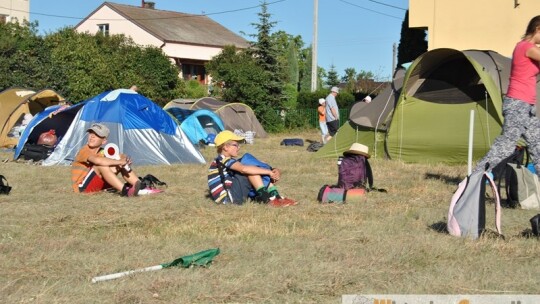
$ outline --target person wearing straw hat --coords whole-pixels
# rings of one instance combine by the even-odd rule
[[[322,143],[325,144],[326,142],[326,137],[328,133],[328,129],[326,123],[326,114],[325,116],[326,108],[325,110],[326,101],[324,98],[320,98],[318,102],[319,103],[318,110],[319,124],[321,132]]]
[[[281,207],[294,205],[298,202],[280,195],[275,185],[281,178],[281,170],[274,168],[258,160],[250,154],[246,153],[238,160],[240,145],[246,139],[228,130],[219,133],[215,138],[214,142],[217,148],[218,155],[210,165],[208,172],[208,184],[211,197],[217,204],[236,204],[241,205],[250,198],[257,202],[268,204],[275,207]]]
[[[326,137],[326,141],[328,141],[336,134],[340,124],[339,121],[339,109],[337,104],[336,97],[339,93],[339,88],[335,86],[331,88],[331,91],[325,100],[326,102],[326,121],[328,129],[328,134]]]

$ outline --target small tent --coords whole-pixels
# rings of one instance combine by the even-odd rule
[[[64,99],[64,98],[54,91],[49,89],[42,90],[38,92],[23,88],[11,88],[0,92],[0,147],[12,147],[16,146],[19,140],[19,134],[15,134],[11,131],[14,127],[21,124],[26,113],[34,115],[44,110],[46,107],[57,104]]]
[[[210,110],[217,114],[221,119],[224,125],[225,129],[233,131],[237,129],[245,132],[250,131],[255,132],[255,137],[264,138],[268,136],[266,132],[256,117],[254,112],[248,105],[241,103],[229,103],[215,99],[211,97],[205,97],[193,102],[186,100],[180,100],[168,103],[164,108],[166,109],[172,107],[187,108],[191,110],[204,109]]]
[[[131,90],[123,89],[116,90],[102,93],[84,102],[70,126],[50,156],[44,160],[43,165],[70,164],[78,151],[87,141],[86,131],[92,124],[97,122],[105,124],[110,130],[108,142],[117,144],[121,152],[131,156],[135,165],[149,165],[183,163],[205,163],[204,159],[200,153],[189,140],[173,118],[151,100]]]
[[[401,90],[394,90],[394,94],[399,93],[390,113],[384,118],[386,131],[372,133],[372,138],[362,138],[364,134],[355,122],[359,122],[360,111],[352,111],[347,127],[354,128],[348,144],[354,141],[383,143],[384,149],[379,144],[369,148],[376,152],[375,156],[383,156],[408,162],[442,163],[465,163],[467,160],[471,111],[474,110],[473,159],[479,159],[488,151],[493,141],[500,133],[503,121],[502,112],[502,99],[507,89],[510,69],[510,59],[492,51],[471,50],[461,51],[450,49],[436,49],[425,53],[412,62],[404,76]],[[317,157],[335,157],[336,153],[342,152],[337,144],[330,141],[327,145],[336,146],[332,154],[323,148],[316,153]],[[336,137],[339,144],[339,131]]]
[[[54,129],[55,134],[57,137],[57,142],[60,142],[70,127],[75,117],[80,109],[85,103],[79,103],[71,106],[63,105],[57,105],[51,106],[36,114],[21,134],[19,141],[14,153],[14,158],[15,160],[20,158],[24,147],[30,145],[36,145],[41,134]]]
[[[193,144],[198,144],[201,140],[206,141],[206,140],[210,134],[216,135],[225,129],[222,121],[216,114],[209,110],[204,109],[194,110],[188,110],[180,108],[176,108],[172,107],[167,109],[166,111],[176,118],[185,134]]]

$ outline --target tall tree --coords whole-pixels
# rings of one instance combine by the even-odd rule
[[[349,92],[354,93],[356,90],[356,70],[353,68],[346,68],[345,71],[345,76],[343,76],[341,80],[346,83],[346,87]]]
[[[396,68],[400,67],[403,63],[411,62],[412,61],[422,54],[427,51],[428,45],[426,39],[426,33],[424,29],[417,29],[408,27],[409,21],[409,12],[407,9],[404,20],[402,24],[400,41],[398,47],[397,66]]]
[[[251,42],[248,51],[255,59],[258,65],[260,65],[268,78],[266,82],[261,84],[264,86],[268,94],[266,101],[266,105],[275,108],[280,108],[283,95],[282,90],[283,86],[284,72],[280,64],[278,52],[276,47],[272,40],[271,32],[276,23],[275,21],[270,21],[271,14],[268,12],[266,0],[261,3],[261,12],[258,13],[259,19],[259,23],[254,23],[252,24],[259,33],[251,35],[257,39]]]
[[[333,86],[337,86],[339,83],[339,77],[334,65],[333,64],[330,66],[330,70],[327,73],[327,77],[326,84],[331,87]]]

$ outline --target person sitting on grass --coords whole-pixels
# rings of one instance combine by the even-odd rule
[[[87,130],[88,134],[88,142],[77,154],[72,164],[72,184],[73,190],[77,193],[90,193],[112,188],[116,189],[123,196],[137,196],[141,187],[141,182],[133,170],[126,170],[125,165],[131,165],[132,161],[129,156],[121,154],[119,159],[106,158],[101,147],[107,143],[107,138],[110,131],[104,124],[95,123]],[[116,176],[120,173],[125,183]]]
[[[250,198],[257,202],[271,205],[277,207],[295,205],[296,201],[281,196],[278,191],[275,185],[281,178],[281,171],[266,164],[259,161],[247,152],[241,159],[237,159],[239,154],[240,144],[245,138],[237,135],[230,131],[226,130],[219,133],[215,138],[214,142],[217,148],[218,155],[210,165],[208,173],[208,184],[211,196],[216,203],[223,204],[242,204]]]

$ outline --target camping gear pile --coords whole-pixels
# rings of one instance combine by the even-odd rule
[[[373,187],[373,174],[368,159],[370,156],[368,147],[359,143],[353,143],[347,151],[343,152],[343,156],[338,158],[338,180],[337,185],[323,185],[320,189],[317,196],[317,200],[322,203],[335,203],[356,202],[360,200],[368,191],[375,190],[382,192],[386,192],[386,190]]]

